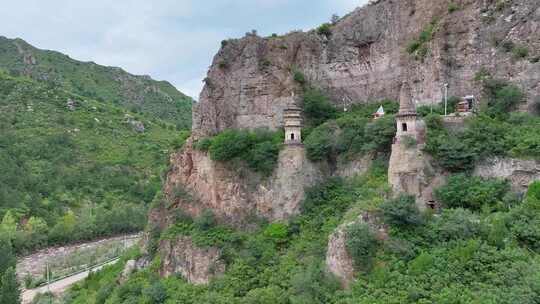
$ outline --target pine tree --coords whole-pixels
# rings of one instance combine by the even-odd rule
[[[15,268],[11,267],[4,273],[1,279],[0,294],[0,304],[17,304],[21,302],[20,295],[20,287],[16,275]]]
[[[0,235],[0,279],[3,274],[8,268],[15,267],[16,263],[16,260],[14,255],[13,255],[11,242],[7,238]]]

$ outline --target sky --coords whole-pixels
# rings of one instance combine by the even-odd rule
[[[158,80],[167,80],[184,93],[197,99],[202,87],[202,82],[214,55],[218,50],[223,39],[240,38],[247,32],[255,28],[262,37],[273,33],[282,34],[295,30],[308,30],[328,21],[333,14],[344,15],[365,4],[366,0],[162,0],[1,0],[2,8],[0,12],[0,35],[10,38],[21,38],[38,48],[60,51],[77,60],[90,61],[109,66],[118,66],[133,74],[149,75]]]

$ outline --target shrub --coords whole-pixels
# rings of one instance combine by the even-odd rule
[[[526,195],[526,200],[531,201],[535,201],[540,202],[540,181],[536,181],[529,185]]]
[[[428,131],[428,137],[425,150],[433,155],[438,164],[444,168],[452,172],[468,171],[473,169],[477,156],[464,141],[455,136],[451,136],[445,132],[440,133]]]
[[[371,123],[367,124],[364,132],[365,134],[365,142],[363,150],[365,151],[388,152],[390,151],[391,145],[396,132],[396,125],[395,120],[393,115],[386,115],[382,118],[378,119]]]
[[[404,228],[422,225],[424,221],[423,217],[417,207],[416,202],[414,196],[405,195],[401,195],[394,199],[388,200],[381,204],[380,208],[382,212],[383,216],[385,222],[391,225]]]
[[[466,208],[474,210],[479,210],[484,206],[488,206],[492,208],[501,207],[503,199],[510,188],[508,182],[504,180],[494,179],[485,179],[478,177],[469,176],[464,174],[457,174],[449,177],[447,184],[435,190],[435,197],[446,206],[452,208]]]
[[[249,168],[266,176],[271,174],[276,164],[283,139],[283,134],[280,132],[271,132],[261,129],[253,131],[241,130],[234,130],[230,129],[223,132],[212,138],[206,138],[199,141],[195,146],[199,149],[209,151],[212,160],[225,162],[235,160],[245,161]]]
[[[423,252],[413,260],[409,263],[409,273],[416,276],[420,275],[428,271],[433,265],[435,261],[434,257],[428,253],[424,252]]]
[[[441,216],[430,222],[429,231],[433,234],[433,238],[444,242],[452,240],[460,240],[458,239],[466,240],[474,237],[478,235],[480,231],[480,218],[468,210],[459,208],[457,209],[449,209],[442,212]]]
[[[211,158],[216,161],[227,161],[231,160],[236,157],[242,154],[249,149],[250,141],[249,134],[245,132],[241,132],[236,130],[229,129],[215,136],[212,140],[209,150]]]
[[[286,224],[280,223],[272,223],[268,225],[264,231],[264,236],[272,240],[277,243],[281,243],[286,241],[287,240],[288,232],[288,228]]]
[[[448,6],[448,12],[451,13],[452,13],[459,10],[460,9],[459,5],[453,2],[451,2]]]
[[[337,134],[338,130],[337,126],[333,123],[325,123],[312,131],[304,141],[305,146],[307,155],[310,160],[315,161],[331,160],[337,155],[339,147],[338,146],[338,138]]]
[[[215,217],[212,211],[210,210],[205,210],[199,217],[195,218],[194,223],[195,228],[200,229],[198,230],[204,231],[208,230],[216,226],[216,222]]]
[[[183,185],[179,184],[178,184],[173,187],[172,194],[174,201],[181,200],[184,202],[187,203],[193,202],[193,196],[189,192]]]
[[[207,151],[209,150],[212,143],[212,139],[210,138],[204,138],[199,140],[194,144],[194,148],[201,151]]]
[[[307,83],[305,76],[301,71],[297,70],[295,70],[293,74],[293,79],[298,83],[303,86],[304,85]]]
[[[518,60],[521,59],[528,57],[529,53],[529,49],[525,46],[524,46],[517,45],[512,48],[512,52],[514,59]]]
[[[308,124],[312,126],[317,126],[323,123],[328,120],[337,117],[337,111],[335,107],[331,104],[328,97],[321,91],[313,88],[310,88],[305,91],[303,98],[303,106],[304,114]]]
[[[514,49],[515,45],[513,41],[507,40],[501,44],[502,49],[506,52],[510,52]]]
[[[353,259],[355,267],[359,270],[369,271],[372,266],[372,262],[378,247],[378,242],[375,235],[367,224],[363,223],[355,223],[347,226],[345,233],[346,241],[346,247],[347,251]]]
[[[526,204],[512,210],[509,223],[511,223],[510,230],[521,246],[526,247],[537,252],[540,252],[540,216],[537,208],[531,208],[530,204]]]
[[[317,28],[317,33],[320,35],[322,35],[328,38],[329,37],[332,35],[332,25],[329,23],[325,23],[321,25]]]

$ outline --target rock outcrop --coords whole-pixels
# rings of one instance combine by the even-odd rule
[[[405,193],[416,197],[417,205],[420,210],[424,210],[429,207],[437,207],[436,201],[433,195],[433,191],[438,187],[444,185],[446,179],[445,174],[434,168],[431,161],[431,157],[422,151],[422,147],[417,145],[412,146],[408,146],[404,144],[397,143],[392,145],[392,152],[389,164],[389,168],[388,172],[389,182],[395,194],[401,193]]]
[[[246,218],[255,215],[272,221],[277,220],[285,220],[300,211],[300,204],[304,197],[304,188],[313,185],[321,179],[322,173],[316,166],[307,160],[304,147],[300,145],[286,145],[279,154],[278,164],[272,176],[266,179],[248,170],[239,169],[233,170],[227,164],[212,161],[207,153],[194,149],[191,143],[187,143],[184,149],[172,157],[171,162],[173,166],[169,173],[165,188],[165,192],[174,205],[189,215],[195,217],[201,214],[205,210],[211,210],[218,219],[225,223],[241,226]],[[186,187],[193,195],[193,201],[186,201],[185,197],[174,197],[175,187]]]
[[[495,158],[487,160],[476,167],[474,173],[475,175],[487,178],[504,178],[509,180],[514,191],[522,193],[526,192],[531,183],[536,180],[540,180],[540,162],[533,160],[525,160],[506,158]]]
[[[226,40],[214,59],[194,114],[194,133],[201,135],[213,134],[228,128],[280,127],[281,114],[291,92],[299,89],[293,78],[294,71],[301,71],[310,83],[327,91],[338,104],[371,101],[398,97],[402,79],[407,79],[411,86],[412,99],[423,105],[442,100],[444,83],[449,83],[449,96],[481,95],[481,84],[474,80],[476,72],[484,70],[496,77],[511,81],[523,88],[531,102],[540,94],[540,63],[535,60],[540,54],[540,3],[536,0],[518,0],[505,2],[490,0],[383,0],[356,10],[335,24],[327,37],[316,32],[293,32],[284,36],[263,38],[251,34],[241,39]],[[421,46],[427,55],[416,58],[405,50],[434,22],[433,37]],[[500,47],[504,41],[529,49],[529,57],[520,59]],[[450,3],[458,4],[459,9],[449,12]]]
[[[160,271],[160,276],[167,277],[176,274],[180,274],[189,282],[193,284],[207,284],[211,278],[218,276],[226,271],[224,262],[220,259],[221,255],[221,251],[217,248],[212,247],[208,248],[201,248],[196,246],[192,241],[190,237],[185,236],[181,236],[173,240],[161,240],[159,247],[159,252],[162,263]]]
[[[371,230],[376,234],[380,242],[388,239],[388,235],[387,228],[377,216],[368,212],[364,212],[354,221],[340,225],[329,238],[326,257],[326,266],[327,270],[339,279],[343,287],[348,288],[353,281],[356,273],[353,260],[349,254],[346,247],[346,230],[350,225],[358,223],[367,223]]]

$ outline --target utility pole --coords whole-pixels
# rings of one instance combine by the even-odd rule
[[[446,83],[444,84],[444,88],[445,92],[444,90],[445,107],[444,115],[447,116],[447,109],[448,93],[448,83]]]

